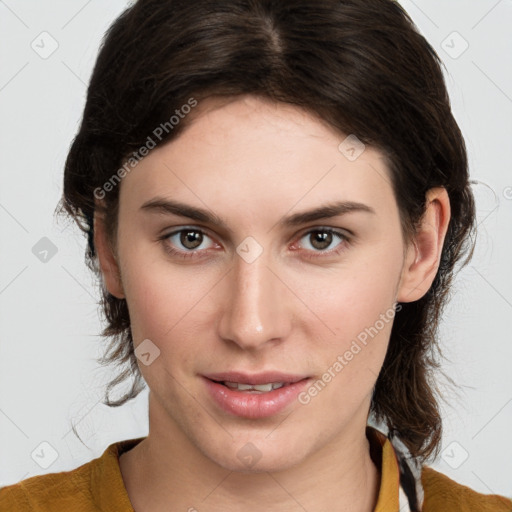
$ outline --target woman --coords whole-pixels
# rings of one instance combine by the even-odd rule
[[[70,149],[65,170],[63,207],[89,236],[88,261],[102,279],[106,337],[112,341],[106,359],[127,365],[108,390],[134,375],[131,391],[110,405],[120,405],[138,394],[144,380],[149,388],[149,436],[112,444],[101,457],[70,472],[34,477],[0,491],[1,510],[224,511],[282,510],[399,511],[512,510],[510,498],[476,493],[428,467],[425,462],[439,451],[441,420],[432,378],[438,323],[457,264],[471,257],[475,214],[463,138],[451,112],[438,57],[399,5],[388,0],[199,0],[195,2],[140,0],[121,15],[108,32],[92,75],[81,128]]]

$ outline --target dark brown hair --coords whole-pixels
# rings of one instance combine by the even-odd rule
[[[475,212],[468,176],[467,156],[463,137],[452,114],[439,57],[397,2],[386,0],[140,0],[121,14],[105,34],[90,82],[82,123],[66,159],[61,211],[71,215],[88,237],[87,264],[99,275],[93,239],[94,195],[101,191],[110,239],[115,241],[119,186],[104,187],[127,159],[138,152],[159,125],[167,127],[158,145],[177,137],[194,116],[181,116],[178,123],[169,123],[169,118],[192,99],[199,102],[210,97],[235,97],[246,93],[301,107],[326,122],[343,134],[356,134],[361,141],[378,149],[386,156],[405,237],[411,237],[425,209],[425,194],[431,187],[446,187],[451,201],[451,218],[438,272],[429,293],[416,302],[404,303],[394,322],[388,351],[374,390],[371,411],[375,419],[395,431],[415,456],[425,459],[440,448],[441,421],[433,372],[439,365],[437,337],[440,316],[447,300],[456,264],[466,255],[465,264],[472,255]],[[111,296],[101,283],[103,311],[107,324],[102,334],[111,341],[102,361],[119,364],[124,368],[106,390],[106,404],[117,406],[136,396],[144,386],[134,353],[127,302]],[[109,398],[113,388],[132,376],[131,389],[116,401]]]

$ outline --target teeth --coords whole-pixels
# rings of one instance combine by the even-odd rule
[[[258,385],[252,385],[240,383],[230,382],[224,382],[224,385],[231,389],[235,389],[241,391],[269,392],[275,389],[278,389],[284,386],[285,384],[281,382],[277,383],[270,383]]]

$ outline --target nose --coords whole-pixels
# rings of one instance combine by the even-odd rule
[[[221,298],[222,312],[218,328],[220,337],[225,340],[233,343],[246,350],[257,350],[282,340],[287,337],[292,326],[291,293],[278,275],[276,271],[270,268],[268,259],[262,255],[257,260],[250,263],[246,262],[243,258],[236,256],[233,270],[228,273],[222,293],[225,295]]]

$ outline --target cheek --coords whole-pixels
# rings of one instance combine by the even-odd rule
[[[298,296],[306,298],[305,303],[324,322],[316,321],[315,328],[324,330],[328,338],[334,338],[334,343],[344,342],[355,337],[366,328],[371,326],[394,305],[402,264],[402,254],[398,239],[395,245],[391,242],[375,245],[353,253],[347,261],[346,265],[319,279],[311,278],[297,280]]]
[[[139,369],[150,388],[174,403],[174,396],[179,393],[179,386],[175,385],[174,378],[180,383],[194,373],[197,362],[204,353],[208,339],[204,336],[207,329],[203,322],[206,317],[203,312],[208,299],[205,296],[210,288],[208,280],[190,272],[185,272],[181,269],[170,271],[170,265],[159,262],[151,264],[144,262],[136,266],[137,259],[135,256],[130,263],[125,265],[123,279],[130,316],[131,329],[135,348],[144,340],[148,339],[158,347],[161,356],[148,366],[139,363]]]
[[[317,380],[306,392],[301,403],[310,403],[319,411],[330,411],[323,420],[333,428],[338,428],[341,422],[354,415],[356,410],[369,400],[385,358],[395,314],[393,298],[389,285],[384,279],[377,281],[373,279],[363,280],[354,279],[346,282],[345,288],[324,299],[324,307],[320,316],[335,334],[322,337],[314,348],[318,374]],[[315,329],[317,333],[325,332],[325,327],[317,320]],[[307,337],[310,341],[321,337],[315,335],[315,331],[311,331]],[[312,353],[311,343],[307,350]]]
[[[208,294],[214,283],[209,275],[191,267],[173,265],[162,256],[152,259],[148,257],[149,250],[132,250],[128,258],[124,258],[122,266],[122,279],[129,309],[131,326],[135,345],[143,339],[148,338],[154,341],[158,345],[163,345],[165,340],[174,337],[179,333],[180,338],[184,336],[183,330],[188,325],[187,321],[193,317],[195,325],[199,325],[199,320],[205,316],[200,312],[208,302]]]
[[[315,283],[308,289],[306,285],[301,293],[310,299],[308,303],[312,311],[316,311],[323,322],[311,320],[308,340],[322,339],[314,347],[319,356],[317,360],[322,373],[316,388],[311,390],[313,395],[321,393],[323,398],[316,403],[338,413],[333,414],[337,417],[346,414],[338,408],[341,402],[348,411],[356,408],[371,392],[384,360],[395,315],[394,307],[396,286],[399,279],[402,262],[401,247],[398,240],[395,246],[390,243],[381,245],[365,252],[329,279],[325,279],[321,288]]]

